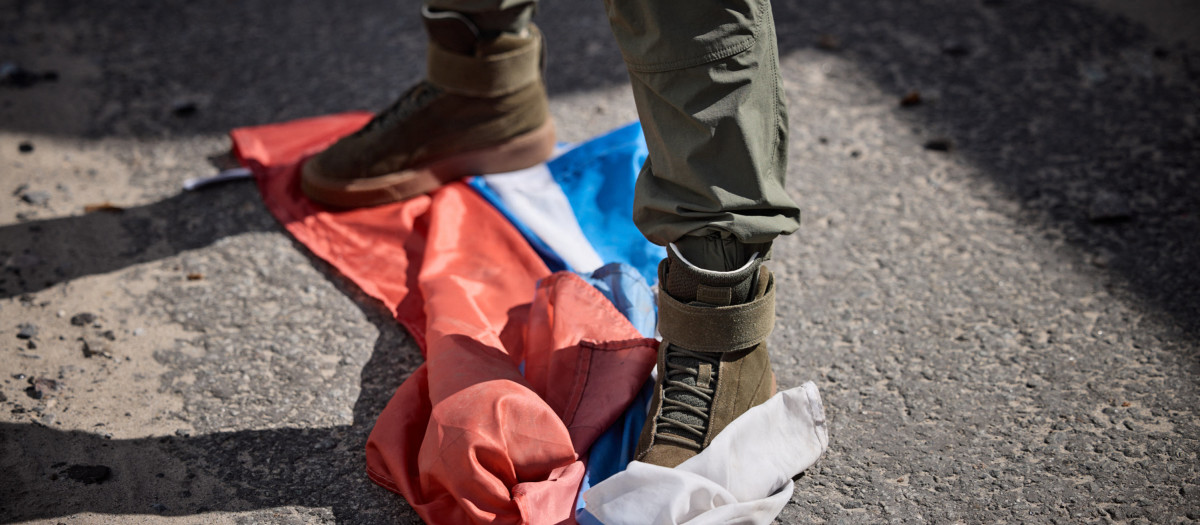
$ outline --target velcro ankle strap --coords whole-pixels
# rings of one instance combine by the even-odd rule
[[[427,75],[428,81],[450,93],[474,97],[495,97],[510,94],[539,79],[542,41],[536,27],[530,26],[531,35],[535,38],[536,44],[522,47],[511,51],[483,56],[469,56],[451,52],[430,40],[427,58]]]
[[[674,299],[661,289],[658,294],[659,320],[658,328],[664,340],[685,349],[702,352],[721,352],[741,350],[757,345],[765,341],[774,327],[775,312],[774,276],[769,274],[766,293],[757,300],[739,305],[714,307],[689,305]]]

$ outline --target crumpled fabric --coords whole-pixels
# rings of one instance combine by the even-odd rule
[[[579,256],[579,242],[568,240],[582,232],[592,250],[606,263],[620,262],[636,268],[650,284],[656,284],[658,262],[666,256],[664,248],[649,242],[632,221],[634,185],[648,154],[640,123],[634,122],[571,147],[547,163],[541,179],[518,184],[506,175],[490,175],[474,178],[470,183],[523,229],[529,231],[529,241],[536,246],[547,245],[550,251],[570,263]],[[564,209],[562,217],[547,224],[525,224],[528,215],[550,216],[552,211]],[[569,268],[583,272],[592,270],[585,261]],[[531,206],[538,207],[538,213],[523,212],[517,208]],[[545,171],[553,179],[551,184],[544,180]],[[569,207],[559,205],[564,195]]]
[[[298,168],[305,159],[367,122],[369,113],[349,113],[231,131],[236,155],[254,174],[266,206],[296,239],[386,306],[414,337],[427,361],[402,384],[377,421],[367,444],[367,469],[372,480],[403,495],[422,518],[430,523],[558,523],[573,520],[576,494],[585,471],[581,458],[592,442],[622,414],[648,376],[655,362],[656,342],[643,337],[598,291],[574,273],[553,273],[509,222],[462,182],[450,184],[429,195],[379,207],[350,210],[328,210],[308,200],[298,188]]]
[[[792,478],[812,466],[828,446],[828,431],[820,395],[814,383],[808,382],[803,385],[777,394],[761,405],[752,408],[729,424],[702,452],[672,469],[635,461],[622,471],[597,484],[584,494],[587,505],[579,518],[581,524],[646,525],[767,524],[773,521],[788,502],[794,490]]]
[[[604,261],[583,233],[569,202],[561,187],[554,179],[547,165],[543,163],[527,169],[505,173],[483,175],[471,178],[469,184],[508,218],[530,243],[552,270],[567,270],[586,274],[604,265]]]

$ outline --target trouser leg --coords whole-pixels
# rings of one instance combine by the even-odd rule
[[[487,37],[503,32],[518,33],[527,26],[536,8],[536,0],[427,0],[425,6],[436,11],[452,11],[466,15]]]
[[[691,0],[641,1],[606,0],[607,13],[630,74],[634,97],[648,143],[649,155],[637,182],[633,219],[647,239],[660,245],[675,242],[692,262],[717,270],[737,268],[756,251],[763,256],[776,236],[793,232],[799,225],[799,209],[784,190],[788,127],[786,110],[778,68],[778,52],[769,0],[746,0],[721,4]]]

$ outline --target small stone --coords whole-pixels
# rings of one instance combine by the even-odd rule
[[[77,339],[82,343],[81,349],[85,358],[90,358],[96,356],[112,359],[112,355],[108,350],[106,345],[90,342],[84,338]]]
[[[942,49],[943,54],[953,57],[958,58],[964,57],[970,53],[970,49],[966,45],[961,42],[953,41],[948,41],[943,44]]]
[[[17,326],[18,329],[17,338],[27,340],[37,336],[39,331],[38,327],[31,323],[23,323]]]
[[[97,315],[87,312],[83,312],[73,316],[69,322],[74,326],[85,326],[91,324],[97,319]]]
[[[112,472],[111,468],[103,465],[72,465],[63,472],[68,478],[86,484],[98,484],[107,481],[111,478]]]
[[[104,201],[106,202],[96,203],[85,205],[85,213],[105,212],[114,213],[122,213],[126,208],[114,204],[110,202]]]
[[[27,380],[30,386],[25,389],[26,394],[33,399],[42,399],[47,393],[59,390],[60,386],[59,382],[53,379],[42,377],[31,377]]]
[[[178,429],[175,431],[175,435],[179,437],[186,438],[190,437],[191,435],[190,431],[186,429]]]
[[[1126,199],[1116,193],[1102,190],[1095,195],[1089,208],[1088,217],[1092,223],[1117,223],[1133,219],[1133,213]]]
[[[36,350],[38,347],[35,341],[31,339],[28,339],[26,343],[26,348],[30,350]]]
[[[953,140],[946,138],[932,138],[924,143],[923,147],[927,150],[943,152],[950,152],[953,148]]]
[[[899,103],[901,107],[911,107],[919,105],[923,102],[920,93],[914,90],[910,91],[901,98]]]
[[[196,103],[191,101],[180,101],[173,104],[171,111],[174,116],[184,118],[194,116],[198,111],[198,107]]]
[[[110,341],[116,341],[116,336],[114,330],[106,330],[99,335],[104,338]]]
[[[24,200],[26,204],[30,204],[36,206],[43,206],[50,202],[50,192],[44,192],[39,191],[35,192],[26,192],[20,195],[20,200]]]
[[[145,331],[143,327],[138,327],[133,330],[132,333],[133,336],[139,336],[143,335]]]
[[[21,153],[27,154],[34,151],[34,145],[28,141],[24,141],[18,144],[18,151]]]
[[[159,513],[163,513],[167,511],[167,507],[161,503],[157,502],[150,504],[150,508]]]
[[[42,81],[50,81],[57,80],[58,73],[52,71],[40,73],[26,69],[15,62],[5,62],[0,65],[0,83],[6,84],[20,88],[28,88]],[[53,80],[47,77],[53,73]]]
[[[829,34],[823,34],[818,37],[815,45],[820,49],[828,51],[836,51],[841,49],[841,42],[836,36]]]

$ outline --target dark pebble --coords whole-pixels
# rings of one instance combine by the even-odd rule
[[[110,341],[116,341],[116,336],[114,330],[106,330],[99,335],[104,338]]]
[[[899,103],[901,107],[911,107],[919,105],[923,102],[920,93],[917,91],[913,90],[904,95],[901,99]]]
[[[194,116],[198,111],[198,106],[193,102],[182,102],[175,104],[172,108],[172,114],[178,117],[182,117],[184,118]]]
[[[47,204],[51,197],[50,193],[45,191],[32,191],[24,193],[21,197],[23,201],[31,205],[40,206]]]
[[[963,57],[969,54],[970,52],[969,48],[963,43],[950,41],[944,44],[942,48],[942,51],[945,55],[957,58]]]
[[[1116,223],[1128,221],[1133,218],[1133,213],[1126,199],[1115,193],[1108,191],[1100,191],[1095,195],[1089,208],[1088,217],[1092,223]]]
[[[60,386],[58,381],[49,378],[41,377],[39,378],[31,377],[27,380],[30,386],[25,389],[26,394],[33,399],[41,399],[49,392],[58,390]]]
[[[110,479],[112,474],[111,468],[103,465],[72,465],[63,472],[68,478],[86,484],[97,484],[102,483]]]
[[[828,34],[824,34],[819,36],[816,42],[816,47],[823,50],[830,51],[836,51],[841,49],[841,42],[836,36]]]
[[[946,138],[934,138],[925,142],[923,147],[927,150],[943,152],[950,152],[953,148],[953,141]]]
[[[27,88],[32,86],[42,80],[43,75],[23,68],[14,64],[8,63],[3,69],[3,81],[8,84],[20,88]]]
[[[75,326],[84,326],[88,325],[92,323],[97,319],[96,315],[88,312],[84,312],[75,315],[71,317],[70,323]]]
[[[38,327],[31,323],[23,323],[18,326],[17,338],[22,339],[31,339],[37,336],[39,331]]]
[[[21,153],[30,153],[34,151],[34,147],[32,143],[27,141],[19,143],[18,150]]]
[[[112,355],[104,345],[95,345],[83,338],[79,338],[79,340],[82,344],[81,349],[85,358],[90,358],[94,356],[98,356],[112,359]]]

